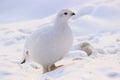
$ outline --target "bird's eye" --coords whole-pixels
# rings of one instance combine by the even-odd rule
[[[69,13],[66,12],[63,14],[67,15]]]

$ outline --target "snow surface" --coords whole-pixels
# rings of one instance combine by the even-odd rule
[[[78,11],[76,17],[73,18],[70,22],[71,27],[73,31],[75,37],[73,46],[69,53],[65,58],[55,64],[58,65],[65,65],[53,71],[49,72],[45,74],[41,74],[41,66],[38,64],[34,62],[30,61],[25,64],[21,65],[20,63],[22,59],[23,55],[22,53],[25,40],[32,32],[40,27],[40,25],[45,25],[50,23],[54,19],[54,15],[40,20],[36,20],[25,22],[6,24],[0,24],[0,75],[0,79],[3,80],[120,80],[120,33],[119,29],[120,25],[119,24],[120,18],[119,14],[120,14],[119,2],[120,2],[119,0],[110,0],[109,2],[105,3],[95,3],[91,5],[86,5],[81,8],[81,6],[79,6],[71,8],[72,10],[77,11]],[[81,50],[81,49],[80,45],[85,42],[89,42],[92,47],[91,49],[92,51],[92,55],[88,56],[87,55],[85,51]],[[38,68],[36,70],[36,64]],[[99,13],[102,12],[104,13]]]

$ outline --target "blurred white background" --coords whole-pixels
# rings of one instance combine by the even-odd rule
[[[5,23],[16,22],[28,20],[31,20],[43,18],[47,16],[49,16],[64,8],[70,8],[77,5],[82,5],[86,3],[90,3],[94,1],[102,1],[100,0],[0,0],[0,23]]]

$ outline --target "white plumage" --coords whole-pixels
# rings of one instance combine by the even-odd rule
[[[42,65],[44,70],[44,73],[48,71],[48,67],[49,65],[53,65],[56,61],[61,60],[64,56],[70,49],[72,45],[73,41],[73,37],[72,32],[69,26],[68,25],[68,21],[71,16],[75,15],[76,14],[71,11],[67,9],[63,9],[65,10],[62,10],[57,14],[56,19],[53,25],[47,25],[43,27],[43,26],[38,30],[34,32],[30,35],[26,41],[25,46],[25,50],[24,48],[25,52],[24,54],[25,59],[24,60],[29,56],[29,60],[30,59]]]

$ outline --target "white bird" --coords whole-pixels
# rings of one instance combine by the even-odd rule
[[[68,54],[68,52],[72,46],[73,42],[73,37],[72,32],[69,26],[68,25],[68,21],[71,16],[75,15],[75,13],[67,9],[64,9],[62,10],[57,14],[54,24],[50,26],[51,25],[48,25],[40,27],[40,29],[34,32],[30,35],[26,41],[24,49],[24,59],[22,63],[26,62],[27,59],[30,59],[42,65],[44,73],[47,72],[48,72],[48,66],[53,65],[54,65],[54,63],[60,60],[64,57],[67,52]]]

